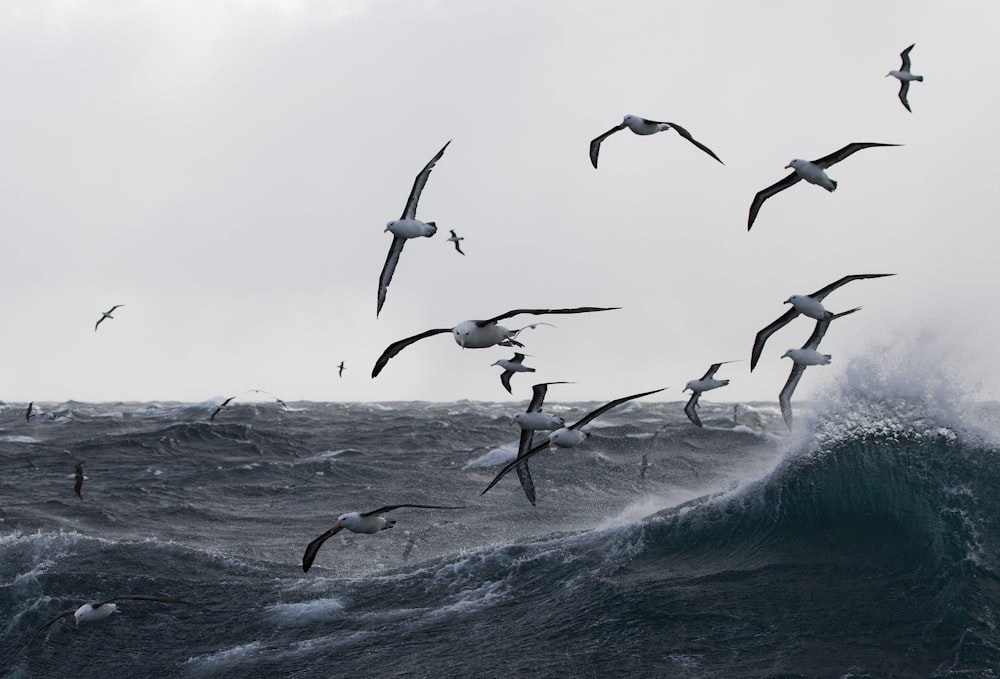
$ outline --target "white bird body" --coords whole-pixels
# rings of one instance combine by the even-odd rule
[[[515,414],[513,418],[513,423],[517,424],[521,430],[525,431],[544,430],[556,430],[564,427],[565,423],[563,418],[552,415],[548,413],[537,411],[539,412],[528,412]]]
[[[797,349],[789,349],[782,356],[782,358],[787,357],[791,358],[795,364],[806,366],[823,365],[828,365],[831,360],[831,355],[821,353],[814,349],[801,348]]]
[[[791,305],[800,313],[816,320],[823,320],[828,318],[831,314],[822,304],[821,302],[807,295],[793,295],[784,302]]]
[[[924,80],[924,76],[914,74],[907,70],[890,70],[886,77],[891,76],[895,77],[901,81],[916,81],[921,82]]]
[[[563,427],[552,432],[548,436],[549,444],[562,448],[571,448],[583,442],[588,436],[588,434],[579,430]]]
[[[475,320],[467,320],[460,323],[451,329],[455,342],[464,348],[485,348],[511,341],[515,339],[519,331],[509,329],[496,323],[491,323],[480,327]]]
[[[794,159],[785,167],[795,170],[799,177],[810,183],[821,186],[832,193],[837,188],[837,182],[829,178],[822,167],[810,161],[801,159]]]
[[[76,624],[78,625],[82,622],[91,622],[104,619],[119,611],[116,603],[103,603],[96,606],[90,603],[86,603],[77,608],[73,615]]]
[[[416,219],[400,219],[388,222],[385,231],[389,231],[394,235],[402,238],[431,237],[437,232],[437,225],[433,222],[426,223]]]
[[[365,516],[358,512],[350,512],[339,516],[335,527],[339,526],[355,533],[374,534],[386,529],[390,528],[395,524],[395,520],[389,519],[380,514]]]
[[[634,133],[640,135],[648,135],[671,129],[671,124],[646,120],[642,117],[631,114],[624,115],[624,124]]]
[[[699,393],[711,390],[725,386],[729,384],[730,380],[727,379],[723,380],[712,378],[688,381],[683,391],[691,390],[693,392]]]
[[[516,372],[535,372],[535,369],[524,365],[521,361],[517,361],[509,359],[500,359],[491,364],[504,368],[505,371]]]

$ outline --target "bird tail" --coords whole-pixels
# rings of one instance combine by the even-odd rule
[[[823,355],[824,361],[823,365],[828,365],[831,361],[832,357],[833,356],[829,354],[825,354]]]
[[[397,520],[390,519],[386,519],[385,524],[381,530],[385,530],[391,528],[395,525],[396,521]]]
[[[436,233],[437,229],[436,223],[434,222],[426,222],[427,226],[431,227],[431,232],[428,236],[428,237],[432,236]]]
[[[922,82],[924,81],[924,76],[920,75],[916,75],[912,78],[917,81]]]
[[[836,190],[838,183],[836,180],[831,179],[830,182],[832,188],[828,188],[828,191],[832,192]]]

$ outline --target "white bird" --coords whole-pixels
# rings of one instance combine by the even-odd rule
[[[95,332],[100,324],[106,319],[113,319],[112,312],[125,305],[118,304],[120,305],[115,305],[107,311],[101,312],[102,314],[101,318],[95,323]]]
[[[692,394],[684,408],[684,412],[693,423],[699,427],[703,426],[696,412],[700,396],[703,392],[708,391],[728,385],[730,381],[727,379],[723,380],[715,379],[714,376],[717,371],[723,364],[736,361],[725,361],[712,364],[708,370],[700,379],[688,381],[683,391],[691,390]]]
[[[442,506],[418,504],[395,504],[362,513],[356,512],[351,512],[340,515],[333,527],[315,539],[307,545],[303,558],[303,571],[308,572],[320,548],[325,541],[345,528],[353,533],[374,534],[393,527],[397,521],[383,517],[386,512],[405,507],[433,509],[463,509],[465,506]]]
[[[387,290],[405,243],[408,239],[419,237],[432,237],[437,229],[435,222],[423,222],[415,218],[419,198],[433,168],[450,143],[450,139],[417,175],[400,219],[388,222],[385,231],[393,233],[393,239],[384,265],[379,278],[377,317],[385,301]]]
[[[907,99],[909,85],[911,81],[915,81],[922,82],[925,78],[921,75],[912,74],[910,64],[909,53],[915,45],[915,42],[902,51],[900,55],[902,62],[901,66],[899,70],[890,70],[885,77],[894,76],[900,81],[900,89],[898,95],[899,99],[907,110],[912,112]]]
[[[482,495],[489,491],[505,475],[512,469],[522,463],[526,463],[528,458],[553,445],[562,448],[574,447],[585,440],[589,434],[582,431],[582,427],[611,409],[627,401],[660,392],[663,388],[624,397],[611,401],[588,413],[576,422],[568,427],[563,427],[551,432],[545,441],[533,447],[503,467],[481,494]]]
[[[545,323],[536,323],[514,330],[498,325],[498,321],[520,314],[536,315],[555,314],[571,314],[613,310],[619,308],[579,307],[564,309],[515,309],[487,319],[463,321],[452,328],[440,328],[428,330],[413,336],[399,340],[389,345],[378,358],[372,372],[372,379],[378,375],[390,359],[408,346],[424,338],[443,333],[452,333],[455,342],[463,348],[486,348],[494,345],[524,347],[516,338],[519,333],[526,329],[535,327]]]
[[[464,237],[458,236],[453,228],[450,232],[451,235],[448,239],[448,241],[453,242],[456,250],[464,256],[466,254],[461,250],[459,242],[465,239]]]
[[[828,354],[823,354],[818,351],[818,346],[830,324],[833,320],[860,310],[860,306],[817,321],[813,332],[804,345],[798,349],[789,349],[781,356],[792,358],[793,366],[789,377],[779,395],[779,403],[780,409],[787,426],[791,429],[792,421],[792,414],[790,399],[806,367],[816,365],[828,365],[833,357]]]
[[[512,424],[517,424],[521,430],[517,457],[522,458],[531,447],[534,430],[553,430],[562,428],[564,424],[563,418],[550,415],[541,411],[548,386],[552,384],[562,384],[566,382],[535,383],[532,388],[532,397],[525,412],[516,414],[512,419]],[[536,493],[526,460],[517,463],[515,467],[521,485],[530,503],[535,507],[536,501]]]
[[[790,309],[773,322],[758,332],[755,338],[751,356],[751,371],[755,368],[765,343],[772,334],[789,323],[800,314],[805,315],[816,320],[829,320],[834,314],[823,307],[822,301],[829,294],[840,287],[855,280],[892,276],[896,274],[856,274],[845,276],[838,280],[821,288],[810,295],[792,295],[782,303],[793,305]]]
[[[50,626],[62,618],[72,615],[76,624],[101,620],[119,611],[117,605],[113,602],[123,600],[139,600],[179,604],[186,604],[190,603],[179,598],[138,595],[119,595],[97,603],[86,603],[76,608],[63,611],[40,627],[30,641],[34,642]]]
[[[490,365],[501,366],[504,370],[500,377],[501,383],[508,392],[512,394],[510,380],[513,374],[517,372],[535,372],[534,368],[523,365],[524,354],[520,353],[515,353],[511,359],[501,359]]]
[[[868,143],[852,143],[824,157],[811,161],[799,159],[794,159],[784,168],[792,168],[793,172],[781,180],[757,193],[754,198],[750,207],[748,223],[748,232],[751,228],[760,208],[766,199],[786,189],[803,179],[810,183],[821,186],[831,193],[837,188],[837,182],[829,178],[824,170],[841,161],[856,152],[866,148],[886,146],[900,146],[896,144],[866,142]]]
[[[589,154],[592,165],[596,169],[598,165],[598,157],[601,143],[608,137],[617,132],[627,128],[637,135],[645,136],[672,129],[676,130],[678,134],[721,163],[723,163],[714,152],[706,146],[694,139],[688,131],[676,123],[653,121],[627,113],[621,123],[595,138],[590,143]]]

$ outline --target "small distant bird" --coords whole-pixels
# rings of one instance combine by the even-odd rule
[[[338,367],[338,377],[342,377],[343,372],[345,368],[345,366],[344,361],[341,361],[337,367]]]
[[[106,319],[113,319],[112,312],[125,305],[118,304],[120,305],[115,305],[107,311],[102,312],[102,316],[95,324],[95,332],[100,324]]]
[[[541,412],[548,386],[554,384],[564,384],[565,382],[536,383],[532,388],[532,397],[525,412],[516,414],[512,420],[512,424],[517,424],[521,430],[517,458],[522,458],[532,446],[534,430],[554,430],[562,428],[564,424],[564,419]],[[520,484],[525,494],[532,506],[536,506],[536,493],[526,460],[515,465]]]
[[[721,159],[709,148],[696,140],[686,129],[675,123],[654,121],[630,114],[626,114],[622,123],[595,138],[590,143],[589,154],[592,165],[596,169],[598,165],[598,157],[601,143],[608,137],[617,132],[627,128],[637,135],[645,136],[672,129],[676,130],[678,134],[721,163]]]
[[[722,380],[714,379],[714,375],[721,366],[726,363],[735,362],[733,361],[726,361],[712,364],[708,370],[700,379],[688,381],[683,391],[691,390],[692,394],[684,409],[685,413],[692,422],[699,427],[703,426],[696,412],[700,396],[703,392],[729,385],[730,379]]]
[[[798,349],[789,349],[781,356],[792,358],[793,366],[789,377],[779,395],[779,403],[780,409],[787,426],[791,429],[792,423],[792,414],[790,399],[806,367],[816,365],[828,365],[833,357],[829,354],[821,354],[818,350],[818,346],[831,322],[836,319],[858,311],[860,306],[831,316],[825,319],[817,321],[813,332],[804,345]]]
[[[417,504],[398,504],[381,507],[364,513],[351,512],[340,515],[333,527],[308,544],[303,557],[303,571],[308,572],[320,548],[325,541],[345,528],[353,533],[374,534],[393,527],[397,521],[390,519],[386,519],[383,514],[396,509],[407,507],[433,509],[464,509],[464,506],[441,506]]]
[[[423,222],[415,218],[419,198],[433,168],[450,143],[450,139],[417,175],[400,219],[388,222],[385,231],[392,232],[393,238],[386,260],[380,275],[377,305],[377,317],[385,301],[388,288],[404,245],[408,239],[419,237],[431,237],[436,233],[437,227],[435,222]]]
[[[890,70],[885,77],[894,76],[900,81],[900,88],[898,96],[903,105],[908,111],[912,111],[907,99],[909,85],[911,81],[915,81],[922,82],[925,78],[921,75],[912,74],[911,69],[909,53],[915,45],[915,42],[902,51],[900,55],[902,62],[901,66],[899,70]]]
[[[33,401],[28,404],[25,414],[26,421],[30,422],[30,419],[36,414],[33,412],[34,408],[34,403]]]
[[[627,401],[660,392],[663,388],[624,397],[611,401],[588,413],[579,420],[570,426],[561,428],[550,433],[545,441],[535,446],[503,467],[481,494],[483,495],[499,482],[501,478],[518,465],[527,462],[528,458],[553,445],[562,448],[574,447],[585,440],[589,434],[582,431],[582,427],[611,409]]]
[[[772,196],[788,188],[803,179],[810,183],[821,186],[831,193],[837,188],[837,182],[829,178],[824,170],[841,161],[858,151],[866,148],[892,146],[900,146],[895,144],[867,142],[869,143],[851,143],[830,154],[812,161],[794,159],[784,168],[792,168],[794,172],[772,185],[763,189],[756,194],[750,207],[748,222],[748,231],[750,230],[763,203]]]
[[[72,615],[77,626],[82,622],[90,622],[104,619],[119,611],[117,605],[113,602],[123,600],[139,600],[178,604],[188,604],[189,602],[178,598],[140,595],[119,595],[103,601],[95,603],[85,603],[77,608],[63,611],[40,627],[30,641],[34,642],[49,627],[62,618]]]
[[[82,487],[84,480],[84,474],[82,466],[85,462],[81,461],[75,465],[75,478],[74,491],[82,501]]]
[[[269,392],[265,390],[259,389],[251,389],[246,393],[258,393],[263,394],[273,399],[285,409],[287,410],[287,404],[281,399]]]
[[[501,366],[504,370],[500,377],[501,382],[505,389],[512,394],[510,380],[513,374],[517,372],[535,372],[535,369],[523,365],[524,354],[520,353],[515,353],[511,359],[501,359],[490,365]]]
[[[233,396],[226,399],[220,404],[214,410],[210,417],[210,421],[214,421],[215,417],[224,409],[228,406],[229,403],[238,396]]]
[[[451,235],[448,239],[448,241],[453,242],[455,246],[455,248],[460,254],[465,255],[465,253],[461,250],[459,242],[465,239],[464,237],[458,236],[454,230],[450,230]]]

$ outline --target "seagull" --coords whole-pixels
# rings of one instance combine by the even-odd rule
[[[450,139],[433,158],[424,167],[416,177],[400,219],[388,222],[385,231],[392,232],[393,238],[386,260],[379,278],[377,317],[385,301],[386,293],[406,240],[417,237],[432,237],[437,229],[435,222],[423,222],[415,218],[419,198],[433,168],[451,142]]]
[[[342,377],[343,372],[345,368],[344,361],[341,361],[337,367],[338,369],[338,377]]]
[[[725,361],[712,364],[708,370],[700,379],[688,381],[683,391],[691,390],[692,394],[684,409],[685,415],[696,425],[700,427],[703,426],[695,410],[701,393],[714,389],[728,385],[730,380],[722,380],[714,379],[715,372],[724,364],[733,362],[735,361]]]
[[[553,445],[562,448],[574,447],[586,439],[589,435],[582,431],[582,427],[611,409],[627,401],[663,391],[662,387],[661,389],[645,392],[624,397],[611,401],[588,413],[579,420],[568,427],[563,427],[551,432],[545,441],[533,447],[504,466],[480,495],[484,495],[505,475],[513,468],[522,463],[526,463],[528,458]]]
[[[501,359],[491,364],[504,368],[504,372],[501,375],[500,379],[502,384],[507,391],[512,394],[510,382],[511,376],[517,372],[535,372],[535,369],[523,365],[522,361],[526,356],[521,353],[515,353],[511,359]]]
[[[517,457],[519,461],[531,447],[534,430],[553,430],[562,428],[564,424],[563,418],[550,415],[541,411],[548,386],[554,384],[562,384],[566,382],[535,383],[532,388],[532,397],[525,412],[516,414],[512,420],[512,424],[517,424],[521,430]],[[526,461],[518,462],[515,466],[521,486],[533,507],[537,504],[534,485]]]
[[[832,355],[819,353],[817,348],[832,320],[859,311],[860,306],[817,321],[813,332],[805,344],[800,349],[789,349],[781,356],[792,358],[793,366],[789,377],[779,395],[779,403],[780,409],[787,426],[791,429],[792,419],[792,413],[790,399],[806,367],[814,365],[829,365]]]
[[[227,407],[229,403],[238,396],[233,396],[224,400],[221,404],[217,406],[213,412],[210,417],[210,421],[214,421],[215,417],[225,408]]]
[[[179,604],[188,604],[189,602],[178,598],[140,595],[119,595],[103,601],[95,603],[85,603],[77,608],[63,611],[40,627],[31,640],[33,642],[50,626],[62,618],[72,615],[77,626],[82,622],[90,622],[104,619],[118,611],[117,605],[112,602],[123,600],[140,600]]]
[[[345,528],[350,531],[356,533],[374,534],[394,526],[395,520],[387,519],[382,515],[390,511],[404,507],[434,509],[464,509],[464,506],[443,506],[416,504],[398,504],[381,507],[364,513],[351,512],[340,515],[333,527],[308,544],[303,557],[303,571],[308,572],[320,548],[325,541]]]
[[[519,333],[526,329],[533,328],[544,323],[537,323],[513,330],[497,324],[498,321],[517,315],[571,314],[613,310],[621,308],[580,307],[563,309],[515,309],[487,319],[479,320],[466,320],[451,328],[443,328],[431,329],[410,337],[399,340],[389,345],[377,360],[372,372],[372,379],[379,374],[388,361],[408,346],[424,338],[439,334],[451,332],[456,343],[463,348],[487,348],[495,345],[524,347],[516,338]]]
[[[925,79],[922,75],[913,74],[910,69],[910,64],[909,53],[915,45],[915,42],[902,51],[900,55],[902,62],[901,66],[899,70],[890,70],[885,77],[894,76],[900,81],[900,89],[898,95],[899,99],[907,110],[913,112],[907,100],[908,89],[910,82],[915,80],[921,82]]]
[[[841,161],[859,150],[872,147],[893,146],[900,146],[898,144],[867,142],[865,143],[852,143],[824,157],[811,161],[799,159],[794,159],[784,167],[793,169],[792,173],[774,184],[760,191],[756,194],[750,207],[748,223],[748,232],[751,228],[758,212],[765,200],[778,193],[790,187],[802,179],[810,183],[819,185],[832,193],[837,187],[837,182],[827,176],[824,170]]]
[[[671,129],[675,129],[681,136],[721,163],[721,159],[710,149],[693,138],[689,132],[678,124],[670,122],[659,122],[645,119],[628,113],[621,123],[591,141],[589,153],[591,162],[594,168],[598,168],[598,157],[601,143],[609,136],[626,128],[630,129],[633,133],[644,136]]]
[[[780,317],[757,333],[752,350],[750,371],[754,369],[761,355],[764,344],[771,335],[801,314],[805,315],[816,320],[830,320],[834,314],[824,308],[821,303],[826,296],[840,287],[854,280],[867,279],[891,276],[896,274],[856,274],[845,276],[809,295],[793,295],[783,302],[793,307]]]
[[[459,237],[453,229],[449,231],[451,235],[448,239],[448,241],[453,242],[457,251],[464,256],[465,254],[460,247],[459,241],[464,240],[464,237]]]
[[[82,487],[84,480],[84,474],[82,466],[85,463],[82,461],[75,464],[75,478],[74,491],[82,501]]]
[[[112,312],[125,305],[118,304],[120,305],[115,305],[107,311],[102,312],[102,316],[95,324],[94,330],[96,331],[98,326],[106,319],[113,319]]]

